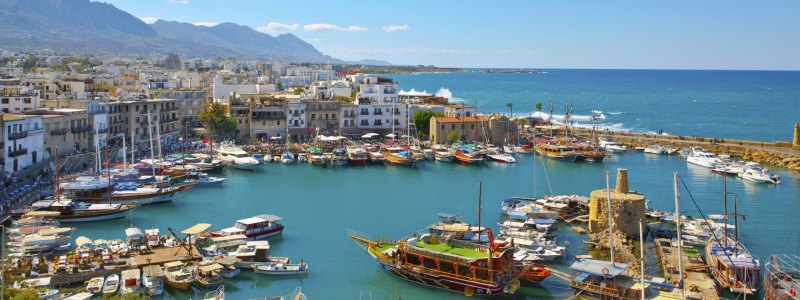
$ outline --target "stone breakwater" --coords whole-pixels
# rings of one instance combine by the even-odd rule
[[[645,147],[651,143],[678,148],[698,146],[718,154],[726,154],[762,164],[781,167],[800,172],[800,147],[794,146],[788,142],[763,142],[709,138],[703,137],[663,135],[639,133],[608,131],[600,131],[597,135],[609,136],[631,148],[638,147]],[[578,128],[573,130],[576,135],[584,137],[592,137],[591,130]]]

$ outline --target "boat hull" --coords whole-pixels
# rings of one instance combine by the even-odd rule
[[[474,295],[479,296],[499,296],[508,294],[505,290],[505,285],[497,285],[491,286],[443,276],[438,276],[421,273],[412,272],[408,269],[401,269],[388,264],[380,263],[381,268],[390,275],[403,280],[414,283],[458,293],[467,294],[467,289],[474,289]]]
[[[128,211],[129,210],[122,210],[124,211],[119,211],[102,214],[90,215],[78,216],[80,215],[65,215],[59,216],[59,221],[63,223],[91,222],[109,220],[121,218],[125,217]]]
[[[165,280],[165,281],[167,285],[173,288],[180,289],[188,289],[192,282],[190,281],[184,281],[180,282],[172,281],[168,279]]]

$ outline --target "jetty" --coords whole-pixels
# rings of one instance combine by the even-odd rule
[[[706,270],[707,268],[701,256],[701,252],[694,250],[696,248],[688,248],[684,250],[682,258],[682,264],[684,268],[684,278],[683,282],[685,289],[687,298],[696,299],[713,300],[720,299],[714,282]],[[668,282],[676,283],[679,282],[678,259],[677,247],[672,247],[670,239],[656,238],[654,242],[658,259],[659,259],[664,275]]]

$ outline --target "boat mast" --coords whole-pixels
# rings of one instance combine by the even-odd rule
[[[155,170],[155,158],[153,146],[152,131],[152,123],[150,111],[148,109],[148,115],[147,113],[148,121],[148,129],[150,146],[151,158],[151,167],[153,179],[154,181],[156,177]]]
[[[111,178],[111,174],[110,167],[107,167],[107,175],[108,183],[107,187],[108,201],[110,206],[112,203],[112,190],[111,185],[112,183]],[[107,142],[105,146],[107,155],[108,157],[108,146]]]
[[[131,162],[134,163],[135,161],[135,135],[132,129],[131,132]]]
[[[159,162],[163,164],[162,149],[161,139],[160,132],[160,118],[156,118],[156,130],[157,142],[156,142],[158,149],[157,147],[158,152]]]
[[[644,259],[644,254],[645,240],[643,234],[643,226],[641,218],[639,221],[639,228],[640,250],[640,268],[641,276],[640,280],[641,300],[645,300],[645,291],[644,278],[645,274]]]
[[[533,198],[535,201],[536,197],[536,147],[536,132],[535,125],[534,123],[533,145],[532,149],[533,151],[532,155],[533,161]]]
[[[94,139],[95,147],[96,151],[95,155],[96,159],[96,167],[95,172],[99,174],[100,173],[102,169],[101,164],[101,158],[99,144],[99,140],[97,134],[95,134]]]
[[[122,133],[123,145],[122,151],[123,157],[123,169],[126,174],[127,172],[127,146],[125,137],[124,133]]]
[[[479,188],[478,207],[478,230],[482,229],[481,228],[481,216],[482,196],[482,181],[480,181],[479,184]],[[480,232],[478,236],[479,242],[480,240]]]
[[[59,172],[58,155],[58,146],[56,146],[55,149],[55,178],[54,183],[55,185],[54,190],[55,200],[58,201],[60,196]]]
[[[678,258],[679,280],[679,286],[681,293],[681,299],[685,299],[685,292],[683,288],[683,277],[684,273],[682,265],[682,247],[681,228],[680,207],[679,202],[678,181],[678,177],[677,172],[673,172],[675,211],[676,209],[675,215],[677,227],[677,246]]]
[[[735,232],[734,236],[735,240],[735,243],[738,244],[738,214],[737,199],[737,195],[738,194],[734,193],[734,228]]]
[[[723,190],[724,208],[724,212],[723,210],[725,224],[724,225],[724,236],[726,237],[724,240],[724,244],[727,248],[728,242],[728,238],[727,240],[728,232],[728,225],[727,220],[728,216],[727,207],[727,179],[726,181],[727,174],[723,174],[723,184],[724,192]]]
[[[613,236],[614,238],[613,227],[612,213],[611,211],[612,207],[611,202],[611,191],[610,186],[609,171],[605,171],[606,181],[607,187],[606,192],[607,190],[607,211],[608,217],[609,233],[609,239],[610,257],[612,266],[615,266],[614,247]]]

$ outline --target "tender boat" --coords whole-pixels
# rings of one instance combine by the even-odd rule
[[[434,156],[436,161],[443,162],[451,163],[455,160],[455,156],[449,151],[446,149],[440,149],[435,151]]]
[[[211,236],[223,236],[240,234],[245,235],[250,240],[256,240],[282,234],[284,226],[278,223],[282,218],[274,215],[269,215],[263,214],[244,219],[237,220],[234,226],[220,230],[211,232]]]
[[[148,265],[150,266],[145,266],[142,270],[143,277],[143,281],[142,281],[144,288],[148,295],[153,296],[161,295],[163,293],[164,285],[164,280],[165,276],[162,268],[156,265]]]
[[[139,269],[130,269],[122,271],[122,280],[120,286],[120,294],[124,296],[138,292],[141,288],[141,273]]]
[[[460,216],[454,215],[452,214],[440,213],[436,216],[440,217],[440,221],[429,226],[428,227],[429,232],[436,235],[449,236],[456,239],[477,242],[482,242],[481,237],[481,233],[485,229],[482,227],[472,226],[467,223],[462,221]]]
[[[307,274],[308,270],[308,265],[302,261],[298,264],[271,263],[258,264],[254,266],[254,272],[258,274],[273,275],[290,275]]]
[[[343,148],[334,148],[331,157],[331,161],[334,165],[339,166],[343,166],[347,164],[348,162],[348,156],[347,151]]]
[[[119,285],[119,275],[115,274],[111,274],[106,277],[106,278],[103,285],[102,293],[105,295],[112,295],[116,293],[118,289]]]
[[[192,274],[192,270],[190,267],[179,261],[172,261],[164,264],[164,269],[165,277],[167,285],[177,289],[187,289],[191,284],[194,280]]]
[[[209,177],[207,173],[199,172],[190,172],[186,175],[188,179],[195,180],[197,186],[202,186],[215,185],[219,185],[223,184],[226,178],[222,177]]]
[[[252,157],[246,152],[240,148],[229,143],[224,143],[217,149],[217,155],[220,160],[232,167],[237,169],[248,170],[255,170],[260,165],[259,161]]]
[[[691,152],[687,158],[687,163],[693,164],[704,167],[709,168],[713,168],[717,165],[721,164],[722,162],[717,156],[716,154],[707,151],[699,147],[692,147]]]
[[[281,156],[281,162],[284,164],[293,164],[295,160],[294,155],[293,153],[289,151],[285,151]]]
[[[85,288],[84,290],[89,293],[95,295],[102,293],[102,292],[104,285],[104,278],[102,277],[95,277],[85,282]]]

